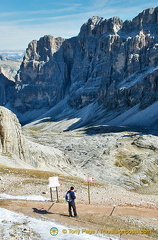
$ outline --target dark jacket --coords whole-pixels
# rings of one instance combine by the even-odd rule
[[[68,194],[70,194],[70,197],[72,201],[70,202],[74,202],[74,201],[76,198],[74,191],[69,190],[67,193]]]

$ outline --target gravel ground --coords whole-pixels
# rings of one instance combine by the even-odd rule
[[[113,208],[113,205],[116,205],[114,213],[114,217],[117,217],[116,221],[127,228],[127,225],[133,227],[153,230],[157,232],[158,230],[158,210],[158,195],[149,195],[141,194],[129,191],[117,186],[97,182],[93,182],[90,187],[91,193],[91,205],[88,204],[87,184],[82,179],[76,178],[69,179],[61,175],[59,177],[59,181],[62,185],[58,187],[59,201],[58,205],[52,209],[55,214],[53,217],[56,221],[60,223],[73,225],[75,223],[61,215],[67,215],[67,205],[64,199],[65,193],[71,185],[75,186],[77,199],[76,200],[77,208],[80,213],[80,217],[77,223],[77,227],[82,222],[90,228],[89,224],[93,225],[100,224],[105,224],[108,220],[104,218],[109,214]],[[5,172],[1,171],[1,193],[13,195],[39,195],[50,199],[50,194],[48,186],[48,178],[38,178],[36,174],[38,171],[33,172],[32,170],[24,170],[21,174],[18,170],[8,169],[6,168]],[[32,202],[28,203],[24,200],[18,204],[17,200],[1,200],[2,207],[27,214],[30,214],[30,210],[32,206]],[[15,239],[19,231],[25,236],[24,240],[28,240],[27,236],[32,236],[31,240],[36,240],[37,237],[33,231],[27,235],[28,230],[22,225],[16,225],[11,230],[12,239]],[[36,203],[37,209],[43,209],[43,204],[41,203]],[[53,198],[56,202],[56,192],[53,190]],[[141,239],[140,236],[136,238],[136,234],[135,237],[131,238],[128,235],[128,239],[136,239]],[[91,215],[95,216],[95,220],[91,222]],[[50,203],[49,202],[44,204],[49,207]],[[32,217],[39,217],[39,214]],[[7,201],[11,201],[8,206]],[[103,222],[99,222],[101,218]],[[127,239],[125,235],[123,239]],[[153,238],[150,239],[157,239],[157,237]],[[27,206],[27,209],[23,209]]]

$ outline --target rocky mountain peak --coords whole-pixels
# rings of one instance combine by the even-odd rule
[[[96,26],[101,24],[104,20],[104,18],[102,17],[96,16],[94,16],[88,19],[88,21],[82,26],[86,26],[90,28],[91,30],[92,31]]]
[[[81,28],[79,35],[80,36],[84,37],[87,36],[92,36],[104,34],[108,32],[115,33],[120,30],[121,27],[122,29],[123,21],[118,17],[114,17],[109,19],[105,19],[101,17],[95,16],[94,16],[88,20]]]
[[[150,33],[158,33],[158,7],[154,8],[150,8],[143,11],[131,21],[128,20],[124,22],[123,29],[123,31],[130,33],[130,32],[137,31],[144,29],[146,31]],[[150,25],[150,29],[149,31],[149,27]]]
[[[110,18],[108,22],[109,28],[110,31],[111,29],[111,32],[116,33],[122,28],[123,24],[123,20],[122,20],[118,17],[112,17],[114,18]]]
[[[157,24],[158,22],[158,7],[156,8],[150,8],[143,11],[137,16],[132,20],[133,24],[135,24],[137,26],[145,26],[147,24]]]
[[[29,44],[27,50],[26,48],[26,53],[24,59],[25,60],[46,61],[50,61],[48,60],[51,59],[53,54],[57,51],[58,51],[60,47],[65,39],[61,38],[62,37],[54,38],[53,36],[49,35],[45,35],[45,36],[40,38],[39,41],[35,40],[34,40],[30,43]]]
[[[143,11],[131,21],[130,20],[126,20],[125,22],[118,17],[117,16],[109,19],[105,19],[101,17],[95,16],[94,16],[87,21],[81,28],[79,35],[83,37],[88,36],[93,36],[105,34],[109,32],[113,33],[117,33],[120,29],[123,32],[132,32],[136,30],[140,30],[144,28],[149,27],[149,23],[151,25],[157,25],[158,23],[158,7],[156,8],[150,8]],[[157,27],[155,26],[158,30],[158,25]]]
[[[35,79],[37,84],[38,81],[40,81],[40,77],[44,74],[43,69],[45,64],[48,63],[53,60],[53,56],[60,48],[65,39],[64,39],[60,37],[56,38],[50,35],[44,35],[46,36],[40,38],[38,41],[36,40],[31,41],[28,45],[28,47],[26,50],[25,57],[24,55],[23,61],[20,68],[20,74],[23,73],[20,77],[18,73],[16,77],[17,82],[21,82],[22,78],[24,83],[29,83],[27,82],[34,83]],[[31,70],[25,72],[26,66]],[[48,72],[48,78],[50,78],[50,74]],[[46,81],[45,80],[44,81],[42,77],[42,82]],[[50,71],[51,71],[51,67],[49,66],[50,67]],[[23,71],[21,71],[23,68],[24,72]],[[33,73],[32,71],[33,68]]]
[[[92,32],[95,28],[97,26],[104,20],[102,17],[94,16],[90,18],[89,18],[87,22],[83,24],[80,30],[79,36],[83,36],[81,37],[87,36],[91,36],[92,34]]]
[[[48,35],[41,38],[37,41],[35,40],[30,43],[26,51],[26,54],[17,76],[16,88],[11,106],[21,113],[32,111],[35,109],[50,109],[63,102],[74,111],[84,108],[93,104],[97,104],[108,112],[112,112],[111,119],[116,114],[118,115],[139,105],[138,111],[146,108],[155,103],[158,99],[158,86],[157,82],[158,60],[158,31],[157,16],[158,8],[145,10],[132,20],[123,22],[119,17],[114,17],[109,19],[105,19],[101,17],[94,16],[87,21],[82,27],[78,36],[66,40]]]

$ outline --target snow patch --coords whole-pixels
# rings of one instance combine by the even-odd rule
[[[15,196],[3,193],[0,194],[0,199],[15,199],[24,200],[39,201],[50,201],[50,199],[48,198],[42,197],[44,196],[32,195],[28,195],[18,196],[20,195]]]
[[[18,213],[2,208],[0,208],[1,215],[0,216],[0,227],[2,228],[2,232],[4,239],[10,237],[10,232],[14,224],[20,225],[21,224],[25,224],[25,229],[33,230],[35,232],[40,236],[39,240],[52,240],[53,238],[54,237],[50,234],[50,230],[53,226],[54,227],[58,229],[58,233],[55,237],[55,239],[64,240],[75,240],[73,239],[80,240],[84,240],[82,239],[89,240],[96,240],[100,239],[113,240],[118,240],[119,238],[112,236],[98,235],[100,236],[91,235],[80,232],[79,234],[73,233],[69,233],[68,229],[83,230],[76,227],[67,227],[63,225],[57,224],[55,222],[51,221],[46,221],[30,217],[25,216],[24,214]],[[66,231],[68,232],[64,234],[62,231],[64,229],[68,230]]]
[[[120,115],[107,123],[107,124],[112,125],[117,125],[115,126],[123,125],[134,126],[148,127],[157,128],[158,126],[158,101],[155,103],[143,110],[140,110],[139,108],[139,104],[135,106],[129,110]]]
[[[141,73],[136,72],[133,74],[132,74],[121,82],[118,86],[118,88],[127,88],[131,87],[136,84],[136,83],[140,81],[149,74],[150,74],[156,70],[158,70],[158,66],[154,67],[151,67],[149,68],[145,71]]]

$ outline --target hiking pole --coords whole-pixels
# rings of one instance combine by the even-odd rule
[[[50,207],[49,207],[47,211],[49,211],[51,208],[55,203],[56,202],[53,202]]]

